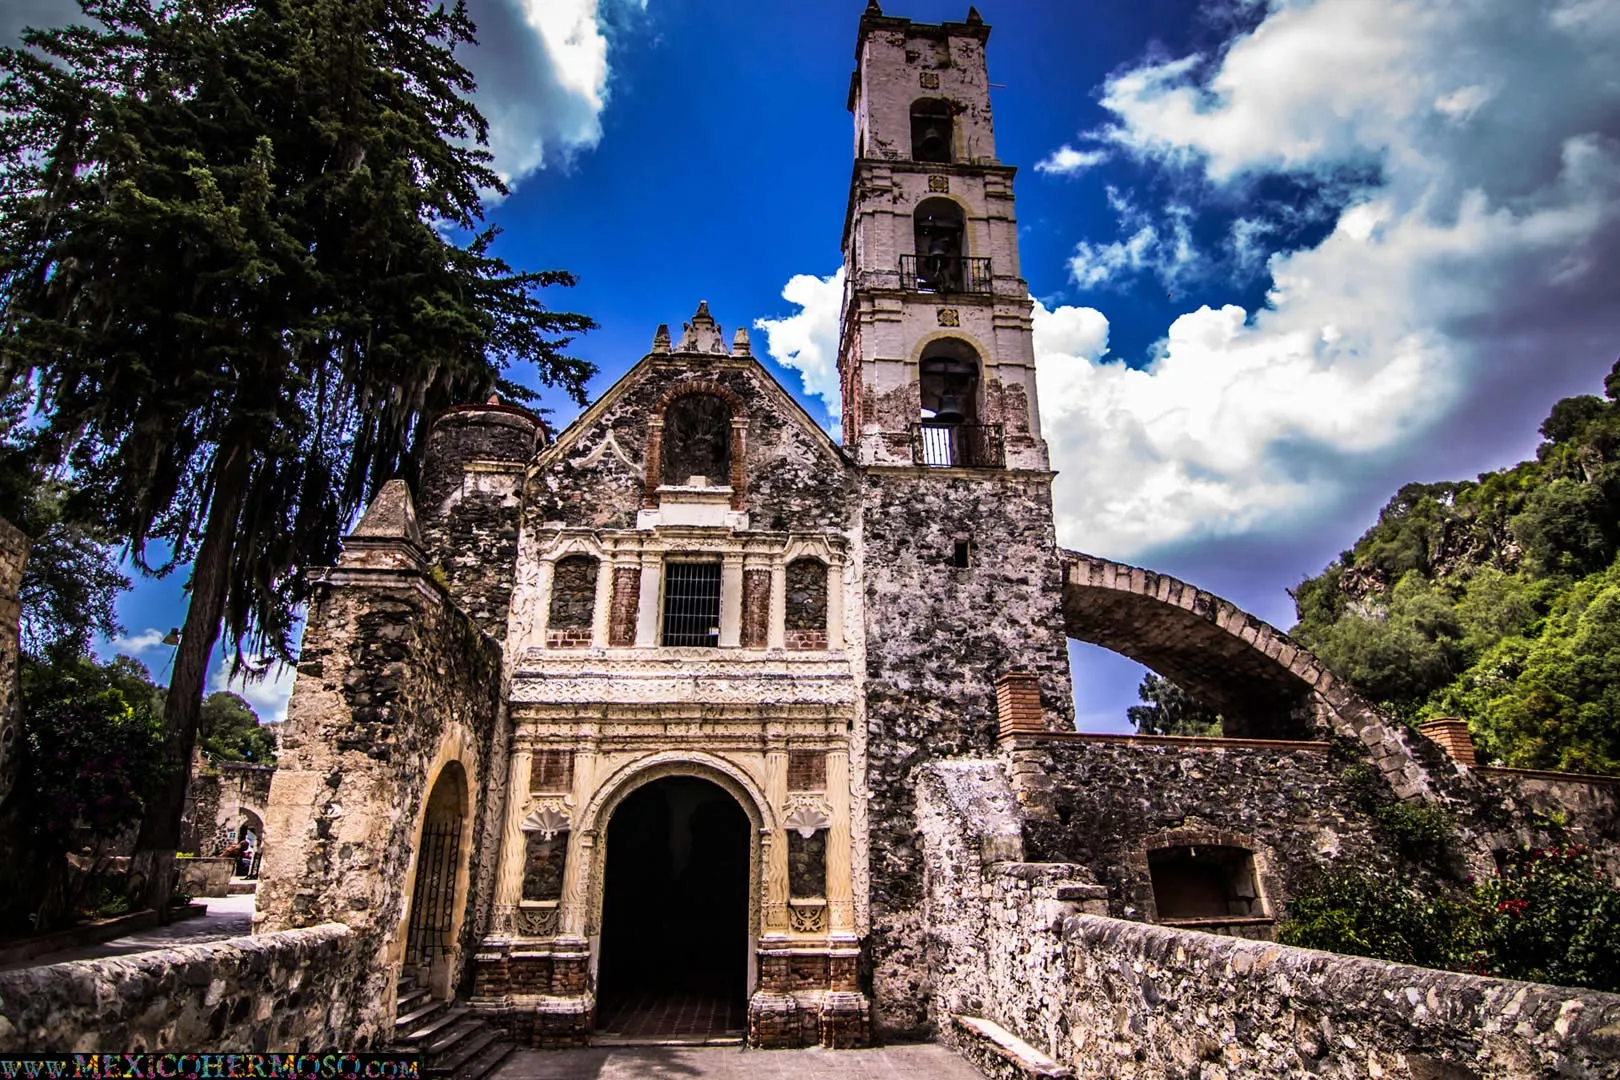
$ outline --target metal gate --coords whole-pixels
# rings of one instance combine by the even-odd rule
[[[428,966],[447,955],[452,944],[455,886],[461,829],[459,817],[430,817],[424,825],[412,895],[405,962],[407,966]]]

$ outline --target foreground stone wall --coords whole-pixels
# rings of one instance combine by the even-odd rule
[[[171,1051],[316,1051],[329,1048],[361,1052],[384,1045],[388,1019],[381,1002],[363,990],[368,960],[354,931],[343,925],[326,924],[280,933],[138,953],[110,959],[66,963],[0,972],[0,1051],[41,1053]]]
[[[1620,996],[1432,970],[1078,914],[1047,933],[1062,942],[1052,970],[1054,999],[1034,1010],[1052,1034],[1054,1055],[1074,1067],[1076,1076],[1131,1080],[1180,1075],[1382,1077],[1418,1080],[1490,1080],[1531,1077],[1612,1078],[1620,1068]]]
[[[1297,1076],[1458,1080],[1558,1077],[1586,1080],[1620,1075],[1620,996],[1425,969],[1106,917],[1109,890],[1092,882],[1089,866],[997,860],[1014,849],[1007,827],[1009,789],[992,762],[952,762],[923,769],[918,790],[930,948],[927,966],[931,1018],[942,1037],[978,1060],[991,1059],[955,1016],[983,1017],[1022,1038],[1087,1080],[1158,1080],[1169,1077],[1203,1080]],[[1199,756],[1183,755],[1190,771],[1206,770]]]

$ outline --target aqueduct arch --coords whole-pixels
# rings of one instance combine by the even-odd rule
[[[1060,548],[1063,571],[1063,606],[1067,636],[1109,649],[1145,665],[1223,712],[1228,736],[1263,738],[1302,738],[1332,734],[1360,738],[1377,766],[1401,797],[1430,796],[1429,773],[1413,754],[1416,736],[1394,723],[1336,678],[1318,659],[1283,633],[1218,596],[1164,574]]]

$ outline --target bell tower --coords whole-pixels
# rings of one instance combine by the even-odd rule
[[[863,593],[864,749],[870,853],[870,932],[866,944],[876,1027],[891,1035],[927,1033],[931,973],[953,958],[933,955],[924,929],[915,791],[931,761],[952,757],[990,758],[998,754],[997,684],[1030,705],[1038,693],[1040,722],[1055,729],[1073,728],[1073,707],[1052,507],[1052,476],[1038,418],[1029,290],[1020,273],[1012,187],[1015,169],[996,159],[985,52],[991,30],[971,7],[963,23],[921,24],[885,15],[873,0],[860,21],[849,103],[855,122],[855,160],[843,240],[846,280],[840,347],[844,441],[861,467],[857,556]]]
[[[854,116],[856,158],[844,234],[845,302],[840,348],[844,440],[862,464],[1045,470],[1049,461],[1038,423],[1029,289],[1020,274],[1012,185],[1015,170],[996,159],[985,52],[990,30],[971,7],[965,22],[930,25],[884,16],[874,0],[862,18],[848,104]]]

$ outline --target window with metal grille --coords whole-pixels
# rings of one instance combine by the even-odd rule
[[[718,646],[721,566],[713,562],[671,562],[665,564],[662,644],[666,646]]]

